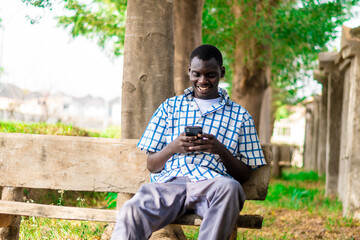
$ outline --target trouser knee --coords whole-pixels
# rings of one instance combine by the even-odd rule
[[[246,198],[245,194],[241,185],[239,182],[233,179],[228,178],[224,178],[222,179],[216,183],[218,188],[217,190],[218,194],[222,196],[224,202],[237,203],[238,201],[239,205],[239,210],[241,210],[243,205]]]

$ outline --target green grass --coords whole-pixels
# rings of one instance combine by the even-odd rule
[[[282,178],[283,180],[292,181],[290,180],[297,181],[316,181],[323,180],[324,182],[325,178],[323,177],[319,177],[319,176],[316,172],[312,171],[299,171],[295,168],[292,170],[284,171],[282,174]]]
[[[96,137],[100,137],[100,133],[88,131],[73,126],[60,123],[55,124],[39,123],[35,123],[13,122],[0,122],[0,132],[11,133],[20,133],[35,134],[54,135],[73,136]]]
[[[360,222],[350,217],[342,217],[342,205],[340,201],[326,197],[324,189],[325,183],[325,178],[318,176],[316,172],[293,168],[285,170],[283,176],[279,179],[271,179],[267,196],[266,201],[247,201],[241,214],[261,214],[264,218],[263,226],[262,230],[242,229],[238,232],[238,239],[251,239],[256,240],[265,239],[269,240],[278,239],[357,239],[360,233]],[[198,233],[198,228],[192,227],[183,227],[186,231],[188,239],[197,239]]]
[[[39,134],[48,135],[53,135],[74,136],[93,137],[116,138],[120,138],[121,136],[120,126],[111,126],[101,132],[97,131],[92,131],[83,129],[67,124],[59,123],[53,124],[49,124],[41,122],[37,123],[33,123],[0,121],[0,132],[13,133]]]
[[[100,239],[103,232],[107,224],[103,223],[99,223],[82,221],[76,221],[60,220],[43,218],[27,217],[22,217],[22,221],[20,227],[20,239],[26,240],[43,239],[47,239],[51,240],[56,239],[77,239],[81,240],[86,239]]]
[[[259,202],[259,205],[267,206],[269,207],[284,208],[292,210],[306,209],[311,212],[324,210],[334,212],[341,212],[342,208],[341,202],[335,199],[324,197],[325,193],[324,189],[310,189],[297,186],[296,182],[292,185],[286,185],[280,182],[275,182],[269,186],[267,198],[265,202]]]

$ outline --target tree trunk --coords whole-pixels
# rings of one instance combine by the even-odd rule
[[[129,0],[127,6],[127,13],[125,37],[124,58],[124,70],[122,88],[122,114],[121,133],[123,138],[133,139],[140,138],[146,127],[152,115],[157,108],[165,99],[175,95],[174,91],[173,70],[174,53],[173,8],[173,1],[163,0],[144,1],[140,0]]]
[[[234,76],[232,84],[232,100],[238,103],[244,107],[250,113],[254,120],[255,127],[259,132],[259,127],[261,112],[262,103],[265,91],[269,85],[270,79],[270,67],[266,66],[262,67],[258,67],[256,62],[250,63],[246,63],[243,61],[244,57],[243,52],[247,45],[239,43],[236,48],[235,53],[235,57]]]
[[[180,1],[175,1],[174,6],[174,31],[175,39],[174,37],[175,47],[174,70],[174,77],[175,91],[176,95],[182,95],[184,90],[190,86],[190,82],[187,74],[187,70],[189,63],[189,57],[191,53],[194,48],[201,44],[202,40],[202,15],[204,3],[205,0],[184,0]]]
[[[259,132],[259,127],[262,103],[265,91],[269,85],[271,80],[270,75],[271,71],[270,68],[271,50],[270,46],[265,45],[261,39],[256,39],[257,36],[244,36],[241,27],[236,34],[235,38],[234,65],[233,63],[234,75],[232,86],[232,100],[238,103],[248,110],[254,120],[255,127]],[[233,1],[232,10],[235,20],[246,19],[246,23],[242,20],[241,26],[247,25],[252,27],[256,26],[257,18],[255,12],[265,12],[262,2],[250,2],[241,4],[239,1]]]
[[[124,59],[124,71],[122,87],[122,119],[121,130],[122,138],[133,139],[137,139],[141,137],[151,117],[159,105],[166,99],[175,95],[173,75],[174,49],[174,32],[173,1],[165,0],[141,1],[143,0],[129,0],[127,4],[127,14],[125,36]],[[124,193],[119,193],[118,198],[118,203],[128,196]]]

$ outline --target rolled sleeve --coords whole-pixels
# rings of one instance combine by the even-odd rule
[[[258,138],[252,117],[250,115],[249,118],[242,123],[240,131],[240,140],[238,146],[239,151],[238,154],[238,158],[253,169],[260,167],[266,164],[262,150],[261,145]]]
[[[166,108],[167,102],[165,102],[161,105],[160,105],[153,115],[151,119],[140,140],[137,145],[140,149],[146,151],[157,152],[163,149],[166,144],[166,136],[167,126],[166,122],[167,116]]]

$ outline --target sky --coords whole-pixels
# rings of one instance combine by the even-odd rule
[[[4,73],[1,75],[0,82],[12,83],[23,89],[50,92],[48,93],[62,92],[71,95],[81,97],[89,94],[102,97],[107,100],[110,100],[121,95],[121,85],[123,58],[112,59],[97,45],[95,40],[89,40],[84,37],[72,38],[68,30],[56,26],[57,22],[53,17],[62,12],[55,5],[52,11],[48,9],[45,10],[24,5],[21,0],[0,0],[0,15],[3,27],[0,31],[0,64],[4,69]],[[27,18],[28,14],[31,17],[41,17],[38,24],[31,24]]]
[[[0,32],[0,64],[5,69],[0,78],[0,82],[4,82],[14,84],[25,90],[46,92],[51,93],[61,92],[78,97],[89,95],[103,97],[106,101],[121,96],[121,85],[123,62],[123,58],[112,59],[97,45],[95,40],[90,40],[83,37],[72,38],[68,30],[57,26],[54,16],[61,15],[62,8],[55,5],[52,10],[35,8],[31,6],[27,6],[19,0],[0,0],[0,16],[2,20]],[[349,27],[355,27],[360,26],[360,17],[356,16],[344,24]],[[38,24],[31,24],[27,17],[41,17]],[[308,81],[309,89],[320,89],[316,82]],[[339,39],[331,44],[337,49],[341,48]],[[354,10],[360,13],[360,6]],[[339,38],[342,32],[339,28]],[[308,94],[305,89],[303,94]]]

